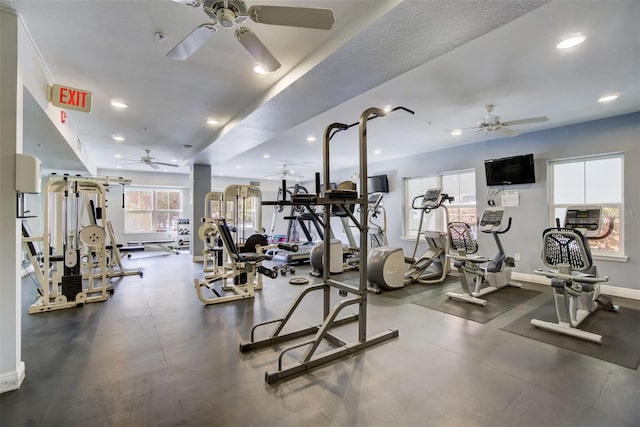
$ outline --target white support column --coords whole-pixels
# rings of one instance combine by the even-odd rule
[[[19,22],[17,17],[10,13],[0,10],[0,151],[0,233],[2,240],[0,247],[0,393],[19,388],[25,376],[25,366],[21,359],[21,285],[20,270],[21,234],[16,207],[16,169],[15,154],[22,152],[23,106],[23,86],[20,75],[18,57],[18,40]]]
[[[204,201],[206,194],[211,191],[211,165],[192,164],[190,174],[190,187],[192,211],[191,225],[190,248],[190,253],[194,261],[203,261],[203,255],[204,243],[198,238],[197,231],[202,223],[201,220],[203,218],[205,206]]]

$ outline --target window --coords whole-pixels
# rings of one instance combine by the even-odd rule
[[[614,221],[613,233],[605,239],[591,240],[590,243],[593,254],[610,255],[624,255],[623,231],[624,227],[623,204],[623,153],[617,153],[608,155],[553,161],[549,162],[550,186],[550,199],[549,224],[554,226],[556,217],[563,221],[567,207],[572,206],[590,205],[601,206],[603,210],[603,220],[604,227],[608,227],[610,218]]]
[[[444,193],[454,197],[454,201],[447,205],[449,213],[449,222],[464,222],[470,225],[474,231],[477,221],[477,213],[475,189],[475,170],[469,170],[465,171],[442,174],[442,188]]]
[[[475,170],[464,170],[466,171],[447,172],[437,175],[413,178],[405,178],[405,237],[415,238],[420,225],[421,209],[412,209],[412,203],[415,198],[423,195],[429,188],[441,188],[444,193],[454,197],[454,203],[446,203],[449,213],[449,221],[464,221],[475,227],[476,219],[475,174]],[[423,230],[445,230],[445,225],[440,208],[435,215],[429,215],[424,219]],[[420,201],[416,201],[417,206]]]
[[[125,188],[125,233],[137,233],[160,232],[175,231],[177,228],[177,219],[182,216],[182,190],[155,189]]]

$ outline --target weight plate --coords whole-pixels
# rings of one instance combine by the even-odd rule
[[[307,284],[309,283],[309,279],[299,276],[298,277],[294,277],[289,280],[289,283],[295,285],[302,285]]]
[[[105,242],[106,236],[105,229],[97,225],[90,225],[85,227],[80,231],[79,236],[80,240],[84,245],[92,247],[98,246]]]

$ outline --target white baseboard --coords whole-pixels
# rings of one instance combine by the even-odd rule
[[[602,284],[600,287],[601,293],[609,296],[625,298],[636,300],[640,300],[640,290],[625,288]],[[551,280],[541,275],[513,272],[512,274],[512,278],[517,281],[521,281],[550,286]]]
[[[6,392],[18,389],[21,385],[25,377],[25,365],[23,361],[21,361],[18,366],[17,371],[7,372],[0,374],[0,394]]]

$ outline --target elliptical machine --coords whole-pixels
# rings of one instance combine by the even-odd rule
[[[446,256],[454,259],[454,265],[459,272],[463,293],[447,292],[447,297],[456,300],[485,306],[488,301],[480,297],[499,290],[509,286],[521,288],[521,284],[511,283],[511,273],[515,263],[512,257],[506,257],[499,235],[508,232],[511,226],[511,217],[505,222],[505,209],[501,207],[490,207],[483,211],[480,221],[481,232],[493,234],[498,251],[492,259],[474,255],[477,251],[477,245],[472,238],[469,226],[465,223],[456,222],[449,224],[448,231],[452,248],[456,252]]]
[[[404,257],[402,248],[386,246],[375,248],[369,252],[368,265],[368,274],[369,290],[378,294],[381,290],[389,291],[399,289],[412,283],[425,284],[436,284],[442,282],[446,277],[450,269],[446,255],[448,248],[448,236],[445,232],[423,230],[426,216],[440,208],[444,210],[444,221],[448,224],[448,210],[444,203],[453,201],[454,197],[444,193],[438,188],[430,188],[423,194],[412,199],[412,208],[421,211],[420,221],[413,252],[411,257]],[[416,259],[416,253],[422,236],[428,244],[427,250]],[[405,269],[404,265],[409,263],[409,267]]]
[[[415,197],[412,201],[412,209],[421,210],[420,224],[411,258],[405,258],[405,262],[410,264],[404,274],[404,286],[412,283],[427,284],[434,284],[442,282],[450,270],[450,266],[446,258],[446,254],[448,250],[448,234],[440,231],[423,230],[424,220],[428,214],[442,207],[444,214],[444,224],[449,224],[448,210],[444,202],[453,203],[454,197],[442,192],[438,187],[427,190],[423,196]],[[421,235],[428,242],[428,249],[420,257],[416,258],[417,251]],[[422,199],[418,206],[417,203],[418,199]]]
[[[603,342],[601,335],[578,329],[579,324],[602,305],[610,311],[618,311],[618,307],[607,297],[600,295],[600,283],[609,281],[608,276],[598,277],[596,267],[593,263],[589,244],[589,240],[600,240],[609,236],[613,230],[613,219],[610,219],[607,231],[601,234],[602,222],[602,209],[598,207],[567,207],[565,219],[565,226],[560,228],[558,219],[556,228],[548,228],[543,233],[543,250],[542,257],[544,265],[554,270],[537,269],[533,272],[551,279],[558,322],[556,323],[535,319],[530,320],[533,326],[600,344]]]

